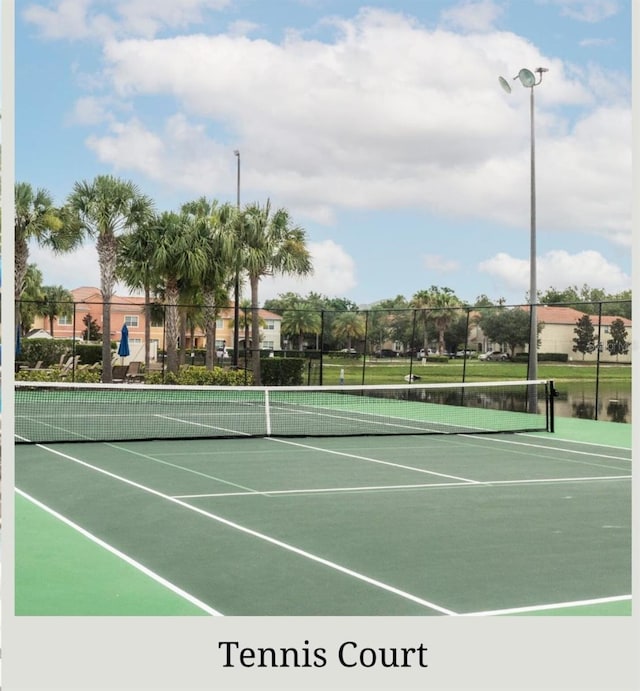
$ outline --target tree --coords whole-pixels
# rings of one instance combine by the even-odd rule
[[[298,347],[299,351],[303,351],[305,334],[317,335],[321,329],[321,318],[319,313],[308,309],[305,304],[301,302],[293,303],[291,308],[285,311],[282,316],[281,330],[287,335],[296,335],[298,338]]]
[[[573,352],[579,352],[583,354],[583,361],[586,353],[592,353],[596,347],[596,338],[594,326],[588,314],[585,314],[577,320],[574,330],[576,336],[572,339],[574,344],[572,348]]]
[[[252,334],[259,334],[259,282],[262,277],[277,274],[307,275],[312,271],[311,259],[306,244],[305,232],[302,228],[293,224],[287,210],[282,208],[272,212],[270,200],[264,206],[254,203],[246,206],[244,212],[238,215],[237,220],[233,227],[235,233],[224,233],[223,242],[224,256],[231,257],[237,252],[239,266],[248,274],[251,294]],[[260,384],[260,359],[259,344],[254,337],[252,348],[252,370],[255,383]]]
[[[345,343],[348,349],[352,349],[352,342],[354,339],[359,340],[365,337],[365,323],[363,315],[355,311],[346,311],[337,315],[333,324],[333,333],[341,342]]]
[[[425,326],[425,337],[424,348],[427,348],[426,326],[429,320],[433,321],[438,335],[438,350],[439,354],[446,352],[445,337],[445,332],[453,319],[457,310],[462,304],[453,291],[447,287],[442,288],[432,285],[430,289],[417,292],[412,299],[413,305],[423,309],[422,319]]]
[[[17,325],[21,323],[20,310],[20,300],[26,284],[29,255],[29,241],[34,240],[41,246],[50,248],[56,253],[71,251],[82,243],[83,235],[82,228],[68,207],[59,208],[55,207],[50,193],[44,189],[33,189],[29,183],[17,182],[14,189],[15,197],[14,240],[14,295],[16,302],[15,317]]]
[[[52,338],[54,337],[54,325],[55,319],[59,316],[65,316],[70,317],[73,313],[73,297],[71,293],[63,287],[59,285],[57,286],[45,286],[43,289],[43,301],[40,307],[40,313],[49,319],[49,331]]]
[[[224,242],[225,236],[232,235],[237,222],[238,213],[236,208],[229,204],[220,205],[217,200],[208,201],[205,196],[182,205],[181,211],[192,219],[197,224],[206,242],[208,258],[204,273],[199,279],[199,286],[202,296],[203,323],[206,339],[205,365],[210,369],[217,363],[217,354],[215,346],[216,334],[216,323],[220,308],[228,303],[230,290],[235,280],[234,266],[236,258],[228,253],[231,249]]]
[[[179,214],[172,212],[163,212],[156,220],[154,233],[156,240],[151,249],[152,253],[151,261],[163,283],[166,303],[166,336],[167,370],[176,374],[178,370],[178,360],[177,351],[179,328],[179,320],[178,303],[181,281],[196,282],[205,272],[208,259],[206,239],[200,231],[201,227],[193,218],[185,214]]]
[[[85,341],[100,341],[102,337],[101,331],[97,322],[90,314],[87,314],[83,317],[82,322],[86,328],[82,331],[82,336]]]
[[[41,272],[35,264],[28,264],[24,282],[24,287],[20,304],[20,322],[19,326],[21,335],[26,336],[30,329],[34,321],[35,317],[39,312],[40,305],[44,297],[42,282],[43,277]]]
[[[618,356],[621,354],[627,354],[629,350],[630,342],[627,341],[627,332],[623,320],[617,317],[611,324],[609,333],[611,337],[607,342],[607,348],[610,354]]]
[[[150,218],[134,226],[132,231],[122,236],[118,248],[117,274],[119,279],[133,291],[144,290],[144,308],[145,330],[144,336],[145,346],[145,367],[148,372],[150,362],[151,328],[151,294],[157,295],[161,288],[159,275],[153,263],[153,247],[156,241],[157,224],[152,223],[154,219]]]
[[[480,321],[482,330],[490,341],[506,346],[514,356],[516,347],[522,347],[529,343],[530,316],[528,311],[520,308],[509,308],[501,307],[483,314]],[[543,322],[537,322],[538,335],[544,327]]]
[[[100,271],[100,287],[103,304],[103,329],[104,333],[102,350],[103,370],[103,382],[112,382],[111,363],[111,304],[116,280],[119,237],[152,219],[152,203],[132,182],[106,175],[99,175],[91,182],[84,181],[75,183],[73,190],[68,199],[69,206],[77,215],[86,232],[95,239]]]

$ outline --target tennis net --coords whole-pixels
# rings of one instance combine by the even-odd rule
[[[502,432],[553,431],[553,381],[531,381],[443,384],[372,385],[329,387],[227,387],[15,382],[15,430],[17,443],[54,443],[58,442],[251,437],[276,436],[280,437],[427,434],[460,434]]]

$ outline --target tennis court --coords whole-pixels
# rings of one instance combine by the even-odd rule
[[[16,390],[16,433],[32,443],[16,445],[16,556],[15,606],[17,615],[396,615],[419,616],[522,614],[629,614],[631,610],[631,450],[624,425],[556,419],[556,433],[532,430],[549,427],[547,398],[540,394],[530,431],[522,420],[531,388],[520,385],[496,395],[497,388],[456,390],[456,402],[443,413],[443,391],[409,386],[415,399],[387,392],[355,407],[352,395],[335,401],[326,387],[313,405],[307,397],[284,402],[284,392],[263,391],[259,401],[226,399],[211,412],[199,398],[195,409],[183,407],[185,390],[161,412],[151,398],[144,404],[135,389],[119,389],[122,407],[104,407],[81,386],[74,393],[60,389],[41,406]],[[153,435],[133,411],[164,420]],[[74,443],[100,427],[107,441]],[[453,421],[457,434],[441,433],[444,421]],[[462,415],[461,397],[475,409]],[[309,436],[301,420],[314,426],[316,436]],[[199,439],[202,430],[223,438]],[[168,430],[168,416],[183,427]],[[373,436],[357,436],[365,425]],[[184,438],[139,439],[157,435]],[[283,437],[285,420],[292,435]]]

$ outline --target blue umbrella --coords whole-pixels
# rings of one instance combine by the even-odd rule
[[[130,355],[129,343],[128,338],[128,329],[126,324],[123,324],[121,332],[121,338],[117,353],[120,356],[124,358]]]

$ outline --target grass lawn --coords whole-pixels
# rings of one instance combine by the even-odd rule
[[[323,361],[323,385],[340,385],[340,372],[344,369],[344,384],[383,384],[404,383],[404,377],[410,373],[419,376],[422,383],[455,382],[466,381],[524,380],[527,375],[527,364],[518,362],[489,362],[470,359],[465,362],[461,359],[453,359],[446,362],[428,362],[424,364],[419,360],[410,361],[402,358],[384,360],[353,358],[325,357]],[[596,364],[539,362],[538,367],[538,379],[552,379],[556,382],[595,382],[597,371]],[[600,382],[619,382],[623,384],[631,382],[631,365],[608,364],[600,364],[598,375]]]

